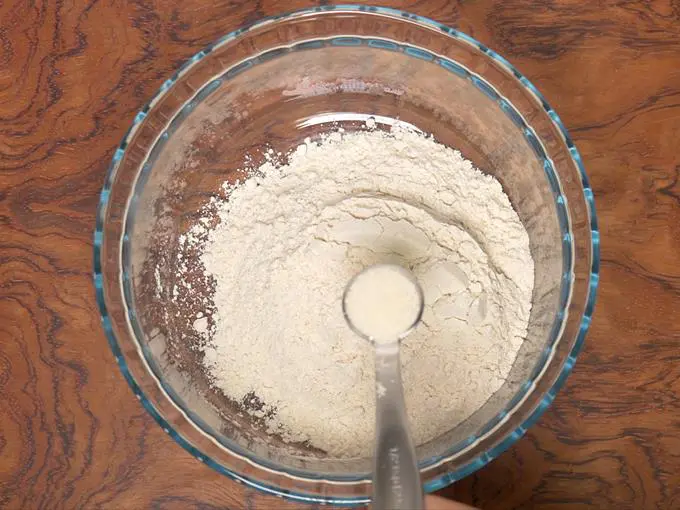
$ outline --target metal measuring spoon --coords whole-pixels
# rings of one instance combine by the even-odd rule
[[[399,266],[390,264],[379,264],[367,267],[352,279],[345,289],[342,302],[343,312],[351,329],[375,347],[376,386],[376,433],[375,462],[373,478],[373,508],[377,510],[420,510],[424,507],[422,489],[415,451],[408,429],[408,421],[405,408],[400,368],[399,344],[416,326],[422,317],[424,300],[422,290],[412,273]],[[402,291],[407,293],[408,299],[399,299],[406,296]],[[389,281],[390,285],[381,285],[385,281]]]

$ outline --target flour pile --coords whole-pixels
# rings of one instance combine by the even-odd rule
[[[265,406],[252,413],[265,420],[268,430],[290,441],[307,442],[332,456],[363,457],[371,455],[374,430],[374,372],[372,347],[350,330],[343,317],[341,300],[346,283],[367,265],[392,262],[410,269],[422,285],[426,305],[420,326],[401,344],[406,403],[415,444],[421,444],[450,429],[480,407],[504,382],[525,336],[531,305],[533,270],[528,235],[497,180],[478,171],[458,153],[418,133],[398,129],[388,133],[377,130],[330,134],[318,142],[308,141],[291,154],[285,166],[266,161],[250,178],[230,191],[229,199],[217,205],[220,222],[210,233],[201,257],[205,270],[215,278],[215,326],[204,350],[204,364],[215,386],[237,402],[253,398]]]

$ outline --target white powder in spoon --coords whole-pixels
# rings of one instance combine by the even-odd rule
[[[353,278],[345,291],[343,305],[348,321],[360,335],[378,344],[396,343],[417,323],[421,309],[421,292],[414,277],[401,267],[390,264],[377,264],[367,268]]]
[[[405,399],[415,444],[424,443],[451,429],[480,407],[503,384],[526,334],[533,283],[533,267],[528,236],[498,181],[480,172],[458,153],[420,134],[398,130],[390,134],[379,131],[333,134],[320,143],[305,143],[292,154],[286,166],[262,165],[254,175],[232,191],[228,200],[219,205],[220,223],[210,234],[201,259],[208,273],[214,275],[217,315],[214,333],[205,350],[204,363],[216,386],[237,402],[254,393],[265,406],[258,416],[266,415],[269,429],[292,441],[307,441],[332,456],[360,457],[371,456],[374,431],[374,372],[372,347],[348,328],[340,302],[347,282],[363,268],[375,263],[395,263],[409,268],[422,284],[425,306],[421,325],[401,344]]]

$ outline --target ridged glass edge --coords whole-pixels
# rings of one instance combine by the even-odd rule
[[[236,38],[247,31],[282,19],[316,13],[334,11],[365,12],[404,18],[423,25],[436,28],[450,36],[471,45],[484,53],[507,70],[536,98],[562,136],[579,171],[591,227],[591,263],[589,292],[577,339],[558,377],[531,415],[500,443],[454,472],[447,473],[425,483],[426,492],[434,492],[476,471],[497,457],[523,436],[527,429],[536,422],[549,406],[573,369],[577,357],[583,345],[592,318],[599,280],[600,242],[593,193],[580,155],[562,121],[535,86],[504,58],[475,39],[464,33],[428,18],[391,8],[359,5],[326,5],[312,8],[307,8],[265,18],[231,32],[193,56],[170,78],[163,83],[157,92],[138,114],[115,152],[107,173],[97,209],[94,239],[94,281],[96,298],[107,339],[120,368],[129,385],[146,410],[173,439],[195,457],[231,479],[269,494],[302,502],[341,505],[359,505],[369,503],[371,498],[333,498],[309,495],[263,484],[237,474],[204,455],[174,430],[149,401],[129,372],[112,329],[105,303],[101,270],[101,246],[103,239],[103,221],[112,182],[130,139],[154,103],[158,101],[186,71],[218,47]]]

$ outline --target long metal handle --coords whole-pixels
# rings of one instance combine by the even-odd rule
[[[373,508],[377,510],[422,510],[423,504],[422,489],[415,451],[408,430],[408,421],[405,409],[400,370],[399,347],[397,343],[390,345],[376,345],[376,383],[377,387],[376,408],[376,428],[377,432],[373,486]]]

